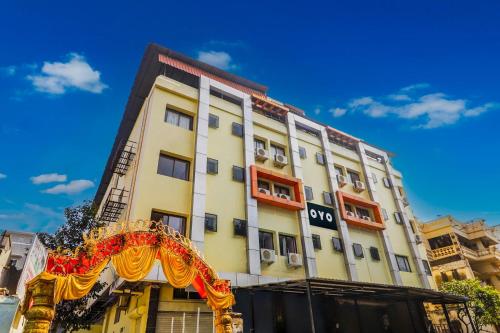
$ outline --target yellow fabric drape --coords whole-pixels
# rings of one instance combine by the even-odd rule
[[[160,248],[160,254],[162,269],[168,282],[175,288],[184,288],[188,287],[192,283],[196,276],[196,270],[193,266],[189,266],[184,263],[182,259],[163,248]]]
[[[158,247],[151,247],[143,246],[141,247],[131,247],[112,257],[112,263],[119,276],[129,281],[137,281],[142,279],[149,273],[153,266],[158,251]]]
[[[217,291],[211,287],[208,283],[204,283],[205,288],[207,295],[207,305],[214,310],[218,309],[229,308],[236,303],[234,297],[233,293],[228,294],[222,293]]]
[[[56,280],[54,296],[54,300],[56,304],[63,300],[72,300],[80,298],[84,296],[89,292],[96,282],[100,275],[101,271],[105,268],[109,261],[110,260],[104,260],[103,262],[94,268],[90,271],[84,274],[73,274],[66,276],[55,276]]]

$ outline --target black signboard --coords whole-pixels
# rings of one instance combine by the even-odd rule
[[[333,230],[337,230],[337,227],[334,212],[332,208],[315,204],[308,202],[307,204],[307,208],[309,220],[311,225],[315,226],[329,229]]]

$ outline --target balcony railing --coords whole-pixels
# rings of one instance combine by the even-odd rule
[[[129,192],[124,189],[112,188],[109,193],[101,212],[99,219],[104,222],[116,222],[120,216],[127,205],[127,200]]]
[[[448,246],[431,250],[431,256],[433,260],[436,260],[455,255],[459,253],[457,247],[454,245],[450,245],[452,246]]]
[[[497,246],[490,246],[489,248],[478,250],[473,250],[466,247],[462,246],[462,250],[465,256],[469,258],[469,259],[478,260],[484,260],[493,259],[500,260],[500,251],[495,247]]]

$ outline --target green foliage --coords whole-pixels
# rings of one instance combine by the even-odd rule
[[[63,249],[74,249],[83,243],[83,234],[93,229],[103,226],[95,217],[96,212],[93,205],[89,200],[79,206],[66,208],[64,213],[67,221],[53,234],[43,233],[38,234],[39,238],[47,248],[54,250],[59,247]],[[57,305],[56,312],[52,327],[52,331],[72,332],[81,329],[89,329],[91,323],[90,312],[91,308],[86,307],[88,303],[98,297],[100,292],[105,288],[106,284],[98,281],[91,290],[89,294],[80,299],[71,301],[64,301]]]
[[[467,297],[468,299],[467,305],[477,326],[480,330],[489,325],[500,325],[500,293],[494,287],[486,285],[482,285],[480,281],[476,279],[471,279],[469,280],[454,280],[450,282],[446,282],[441,285],[442,291],[458,295]],[[465,313],[459,314],[459,316],[462,321]]]

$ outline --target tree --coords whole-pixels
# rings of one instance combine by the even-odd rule
[[[466,297],[468,298],[467,305],[473,319],[476,325],[480,332],[488,325],[500,325],[500,294],[494,287],[486,285],[482,285],[480,281],[476,279],[470,279],[468,280],[454,280],[450,282],[446,282],[441,285],[442,291]],[[457,313],[459,320],[463,322],[468,329],[467,320],[465,319],[467,315],[464,309],[460,309]]]
[[[104,225],[95,218],[96,209],[90,201],[86,201],[79,206],[66,208],[64,212],[66,222],[58,228],[56,232],[52,234],[46,233],[39,233],[38,236],[42,243],[48,248],[55,251],[57,248],[74,250],[75,248],[83,243],[83,234],[100,227]],[[57,329],[66,332],[72,332],[81,329],[89,329],[91,324],[89,317],[91,309],[87,306],[90,302],[98,297],[100,292],[105,288],[106,284],[102,282],[98,281],[87,295],[80,299],[69,301],[63,301],[57,305],[55,316],[52,327],[53,332]]]

